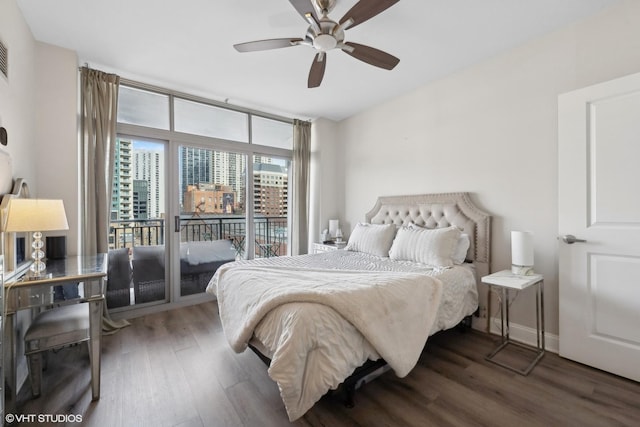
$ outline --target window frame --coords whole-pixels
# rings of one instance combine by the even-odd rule
[[[168,96],[169,108],[169,129],[161,129],[129,123],[117,123],[116,132],[119,137],[126,135],[127,138],[166,141],[168,150],[165,154],[165,188],[167,193],[165,197],[167,220],[180,214],[176,209],[180,210],[178,196],[174,188],[175,183],[179,182],[178,163],[179,159],[178,152],[181,145],[220,151],[234,152],[246,156],[247,194],[254,194],[253,175],[253,156],[267,156],[288,160],[290,165],[294,164],[293,150],[253,143],[252,120],[253,116],[283,122],[291,125],[293,134],[293,119],[251,109],[239,107],[230,104],[163,88],[126,79],[121,79],[121,86],[148,91]],[[176,98],[192,101],[247,114],[248,142],[198,135],[175,131],[174,102]],[[168,220],[164,244],[169,246],[169,268],[166,273],[171,283],[168,302],[160,305],[163,310],[167,306],[181,305],[188,301],[199,297],[198,301],[202,301],[202,294],[186,296],[182,297],[174,292],[176,271],[172,266],[179,265],[179,251],[173,248],[180,245],[175,242],[172,223]],[[254,226],[254,212],[253,199],[247,198],[246,220],[248,233],[247,238],[253,240]],[[287,204],[291,207],[293,191],[291,187],[293,166],[288,171],[289,185],[287,199]],[[156,306],[139,307],[129,306],[128,311],[152,312]],[[293,210],[289,207],[287,215],[287,227],[291,230]],[[253,257],[254,250],[246,250]],[[290,253],[291,244],[289,240],[287,247]],[[291,233],[287,233],[290,241]]]

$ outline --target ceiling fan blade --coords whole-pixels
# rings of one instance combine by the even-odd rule
[[[310,12],[314,17],[317,21],[319,19],[316,12],[315,7],[312,5],[311,0],[289,0],[292,5],[306,21],[305,15]]]
[[[396,57],[385,52],[368,46],[350,42],[346,42],[342,48],[343,51],[355,58],[374,66],[389,70],[393,69],[398,64],[400,60]]]
[[[339,23],[345,29],[354,27],[368,20],[384,11],[398,2],[400,0],[361,0],[353,6],[342,18]],[[348,21],[353,21],[349,24],[344,24]]]
[[[269,39],[235,44],[234,47],[237,51],[242,52],[249,52],[266,50],[289,47],[294,46],[303,40],[299,38],[282,38],[280,39]]]
[[[308,88],[313,88],[318,87],[321,83],[323,79],[324,74],[326,65],[326,61],[327,55],[323,52],[319,52],[314,58],[310,71],[308,79]]]

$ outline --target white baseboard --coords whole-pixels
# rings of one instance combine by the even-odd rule
[[[510,338],[516,341],[524,343],[532,346],[536,346],[537,336],[537,329],[510,322]],[[559,345],[559,336],[545,331],[545,350],[554,353],[558,353]],[[487,318],[481,318],[473,317],[472,328],[478,330],[485,332],[487,331]],[[490,327],[490,333],[496,335],[500,335],[500,318],[491,318]]]

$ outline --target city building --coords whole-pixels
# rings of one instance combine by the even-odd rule
[[[256,163],[253,170],[254,202],[254,207],[256,214],[262,214],[266,216],[287,216],[288,184],[288,174],[285,168],[279,165],[263,163]]]
[[[139,143],[134,141],[132,156],[132,176],[134,180],[140,180],[148,183],[147,192],[147,209],[145,218],[134,214],[134,219],[159,218],[163,217],[166,209],[165,204],[164,150],[162,145],[145,143],[142,149],[138,147]]]
[[[188,213],[200,214],[204,213],[217,214],[232,214],[236,212],[236,196],[231,186],[218,184],[201,183],[197,185],[189,185],[183,196],[183,212]]]
[[[133,211],[133,218],[138,220],[142,220],[149,219],[149,181],[138,179],[133,179],[133,201],[132,205]]]
[[[128,220],[133,219],[132,214],[132,179],[131,162],[132,140],[116,138],[112,197],[111,220]]]

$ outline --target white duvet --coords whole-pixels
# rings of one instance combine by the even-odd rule
[[[461,318],[475,310],[477,299],[473,274],[468,268],[458,267],[438,271],[419,264],[393,261],[388,259],[347,251],[334,251],[321,254],[235,262],[223,265],[212,279],[206,291],[217,294],[221,320],[226,337],[235,352],[243,352],[250,340],[272,359],[268,374],[278,384],[290,421],[299,418],[330,389],[334,389],[359,366],[367,360],[383,357],[398,376],[406,376],[415,365],[429,334],[456,325]]]

